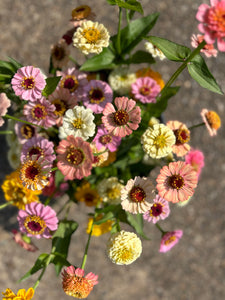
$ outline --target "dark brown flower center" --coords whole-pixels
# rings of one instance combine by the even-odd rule
[[[111,136],[108,134],[101,136],[99,140],[100,140],[101,144],[105,145],[111,142],[112,140],[112,136]]]
[[[33,156],[31,155],[36,155],[37,157],[37,159],[44,154],[43,151],[44,150],[37,146],[35,147],[36,146],[32,147],[28,152],[28,154],[31,158]]]
[[[169,177],[168,180],[168,185],[173,189],[177,189],[177,190],[181,189],[184,185],[184,180],[182,176],[180,175],[173,175]]]
[[[32,126],[25,124],[23,125],[22,125],[20,130],[22,137],[26,138],[24,139],[29,139],[33,137],[35,132],[34,128]]]
[[[21,85],[23,88],[27,90],[27,89],[31,89],[34,88],[35,84],[35,81],[33,77],[31,76],[29,77],[24,77],[22,82]]]
[[[105,99],[104,94],[101,89],[97,88],[94,88],[90,90],[89,94],[89,98],[91,103],[95,103],[97,104],[103,102]]]
[[[120,126],[125,125],[128,123],[129,119],[129,115],[126,111],[122,110],[118,110],[118,111],[114,113],[113,117],[114,121],[116,124],[116,125]]]
[[[32,216],[30,215],[25,218],[24,225],[28,233],[35,235],[43,233],[46,227],[46,225],[45,221],[38,216]]]
[[[53,50],[52,55],[53,56],[58,60],[60,61],[61,60],[65,57],[65,51],[63,47],[59,45],[56,45]]]
[[[160,214],[161,216],[162,210],[162,205],[159,203],[154,203],[151,208],[150,210],[150,214],[155,217],[159,216]]]
[[[136,186],[134,187],[133,187],[129,193],[129,195],[130,199],[134,202],[140,202],[144,201],[146,197],[146,193],[145,192],[141,187],[137,186]]]
[[[190,134],[189,130],[185,129],[178,129],[174,131],[174,133],[176,137],[176,145],[179,145],[187,143],[190,139]]]
[[[54,113],[57,117],[62,116],[64,115],[66,110],[67,110],[67,106],[65,102],[64,101],[59,99],[54,99],[56,100],[52,101],[52,103],[55,107],[56,108],[54,112]]]
[[[25,177],[29,179],[34,180],[37,175],[39,174],[39,170],[35,165],[31,165],[27,167],[25,171]]]
[[[73,75],[66,75],[64,79],[63,79],[61,83],[61,87],[68,89],[69,89],[70,92],[73,92],[78,88],[79,84],[77,78]]]
[[[79,149],[74,149],[76,148],[71,147],[68,152],[66,158],[68,162],[72,164],[77,166],[81,164],[84,160],[85,157],[83,152]]]
[[[39,120],[43,119],[47,116],[47,112],[46,111],[45,106],[38,104],[32,109],[31,113],[32,115],[32,116],[34,119]]]

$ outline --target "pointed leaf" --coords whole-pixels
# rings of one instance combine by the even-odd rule
[[[149,240],[149,238],[144,234],[143,229],[143,218],[142,214],[133,215],[127,212],[126,211],[127,217],[127,219],[130,225],[135,229],[138,234],[144,238]]]
[[[45,79],[46,81],[46,85],[43,91],[42,90],[42,94],[44,97],[48,97],[51,94],[53,93],[57,86],[61,78],[61,76],[56,76],[58,77],[50,77]]]
[[[189,63],[187,65],[189,73],[193,79],[197,81],[201,86],[211,91],[222,95],[224,93],[223,92],[217,83],[215,79],[209,70],[204,60],[201,55],[196,55],[193,60]]]
[[[136,52],[129,58],[129,59],[124,62],[124,63],[129,64],[135,64],[146,63],[151,64],[155,63],[155,59],[153,58],[151,54],[145,51],[140,50]]]
[[[182,62],[190,55],[191,51],[188,47],[180,45],[176,43],[170,41],[166,39],[153,36],[152,36],[144,38],[150,42],[162,51],[165,56],[170,60],[174,61],[178,61]]]

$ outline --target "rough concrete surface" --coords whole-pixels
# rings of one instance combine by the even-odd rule
[[[205,155],[205,167],[195,194],[188,206],[179,208],[175,205],[171,205],[171,216],[162,224],[167,230],[182,229],[184,234],[179,244],[166,254],[160,254],[158,250],[161,236],[152,224],[146,224],[145,231],[153,240],[143,242],[143,254],[137,261],[129,266],[118,266],[111,263],[105,253],[105,246],[108,235],[92,239],[85,272],[92,272],[99,275],[99,282],[87,299],[122,300],[200,300],[225,299],[225,289],[224,285],[225,275],[225,225],[224,221],[225,163],[224,157],[225,149],[225,130],[223,124],[217,136],[212,138],[204,128],[197,128],[193,133],[191,140],[191,145],[202,150]],[[51,43],[55,43],[70,26],[68,22],[72,9],[81,4],[88,4],[93,7],[98,21],[108,27],[111,35],[116,32],[117,8],[109,6],[105,0],[72,1],[66,0],[0,0],[0,59],[7,59],[6,55],[14,58],[25,65],[33,64],[47,71]],[[10,230],[17,226],[16,216],[17,210],[9,207],[0,212],[0,292],[9,287],[15,291],[21,288],[27,288],[33,285],[37,277],[37,274],[20,284],[16,282],[32,265],[39,254],[50,250],[50,242],[41,240],[38,244],[40,251],[36,253],[28,253],[14,244],[11,237]],[[167,38],[178,43],[190,46],[190,37],[192,33],[198,33],[195,15],[198,7],[204,0],[185,0],[168,1],[142,0],[145,15],[157,11],[161,14],[158,21],[152,32],[153,35]],[[200,112],[202,108],[206,108],[217,111],[221,117],[223,122],[224,117],[225,101],[224,97],[201,88],[185,71],[175,83],[182,86],[179,93],[170,101],[165,116],[166,120],[179,120],[190,126],[201,122]],[[69,260],[76,265],[80,264],[87,237],[85,230],[88,209],[81,205],[72,209],[70,217],[76,219],[80,224],[79,228],[73,237],[69,253]],[[64,293],[61,287],[61,279],[54,276],[54,267],[50,266],[35,293],[35,299],[70,299]],[[219,53],[218,58],[207,59],[208,66],[225,92],[225,53]],[[0,158],[1,170],[0,175],[1,182],[6,174],[11,171],[7,161],[7,148],[4,137],[0,135],[1,143],[1,153]],[[161,73],[166,81],[178,66],[175,62],[163,61],[152,67]],[[0,203],[4,203],[5,199],[1,198]],[[77,55],[75,50],[72,54]]]

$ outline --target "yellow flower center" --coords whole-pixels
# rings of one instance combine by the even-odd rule
[[[147,96],[151,94],[151,88],[147,86],[142,86],[139,90],[140,94],[144,95],[142,96]]]
[[[214,111],[210,111],[206,113],[206,118],[208,122],[211,127],[212,128],[216,130],[218,130],[220,128],[221,124],[221,120],[218,114]]]
[[[31,89],[34,88],[35,84],[35,81],[33,77],[31,76],[29,77],[23,77],[23,80],[21,84],[22,87],[27,90],[27,89]]]
[[[165,135],[161,134],[162,135],[159,135],[155,138],[154,143],[155,146],[159,149],[161,149],[165,147],[167,143],[167,141]]]
[[[97,29],[93,27],[89,27],[91,28],[84,29],[82,34],[89,44],[96,44],[96,42],[100,39],[101,35],[100,31]]]
[[[54,112],[54,114],[58,117],[62,116],[64,115],[66,110],[67,110],[67,108],[64,102],[65,101],[63,101],[59,99],[54,99],[56,100],[52,101],[52,103],[56,108]]]
[[[46,225],[45,221],[38,216],[32,216],[30,215],[25,218],[24,225],[28,233],[29,233],[33,235],[38,235],[43,233],[46,227]]]
[[[116,187],[113,187],[106,190],[108,191],[106,193],[108,198],[111,199],[115,199],[119,197],[120,195],[120,189]]]
[[[23,138],[28,139],[32,138],[34,135],[34,128],[31,126],[27,124],[25,124],[21,126],[20,131],[21,134]]]
[[[168,245],[176,240],[176,236],[172,236],[168,238],[164,243],[166,245]]]
[[[73,123],[74,128],[79,129],[81,129],[83,124],[83,120],[80,118],[76,118],[78,119],[74,119],[72,125]]]
[[[176,137],[176,145],[184,144],[188,142],[190,139],[190,134],[189,130],[183,129],[178,129],[174,131],[174,133]]]

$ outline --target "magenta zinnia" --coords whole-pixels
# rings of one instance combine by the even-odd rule
[[[156,187],[160,196],[166,200],[175,203],[184,201],[189,199],[194,193],[194,189],[196,188],[198,180],[196,173],[191,166],[181,161],[176,162],[171,162],[168,166],[164,166],[161,170],[156,180],[158,183]]]
[[[135,101],[126,97],[117,97],[114,101],[116,108],[116,110],[111,103],[107,103],[103,111],[102,121],[106,129],[115,136],[124,137],[128,135],[132,134],[132,131],[137,129],[141,120],[141,110],[139,106],[137,106]]]
[[[62,286],[65,293],[70,296],[81,299],[88,297],[94,286],[94,285],[98,284],[98,276],[91,272],[84,276],[84,270],[79,268],[75,268],[74,266],[68,266],[62,273]]]
[[[162,238],[161,240],[159,252],[163,252],[163,253],[168,251],[176,245],[179,241],[183,234],[183,231],[181,230],[176,230],[174,231],[165,233]]]
[[[49,238],[53,235],[52,234],[51,232],[57,230],[58,226],[58,219],[56,215],[56,212],[49,206],[45,206],[44,204],[40,203],[33,202],[25,206],[25,210],[19,210],[17,219],[19,223],[20,230],[22,233],[26,233],[28,237],[35,237],[39,239],[42,237],[45,238]]]
[[[73,135],[69,135],[66,140],[61,140],[56,150],[57,154],[58,154],[57,159],[58,160],[57,167],[62,173],[65,177],[65,180],[82,179],[82,178],[91,174],[92,164],[94,159],[91,148],[89,143],[84,141],[82,138],[78,137],[75,138]]]
[[[169,202],[159,196],[158,194],[153,201],[155,201],[154,202],[149,210],[144,213],[143,218],[149,222],[153,222],[154,224],[160,220],[162,219],[163,220],[168,217],[169,213],[170,214]]]
[[[21,68],[17,70],[17,72],[14,76],[11,81],[12,87],[16,95],[25,100],[35,101],[39,98],[41,97],[42,90],[43,90],[46,84],[46,82],[44,76],[39,68],[35,68],[32,66],[27,66]]]
[[[149,77],[139,77],[131,86],[131,91],[135,98],[136,99],[143,103],[154,103],[156,102],[156,98],[160,91],[161,91],[161,87],[159,86],[155,80]]]

